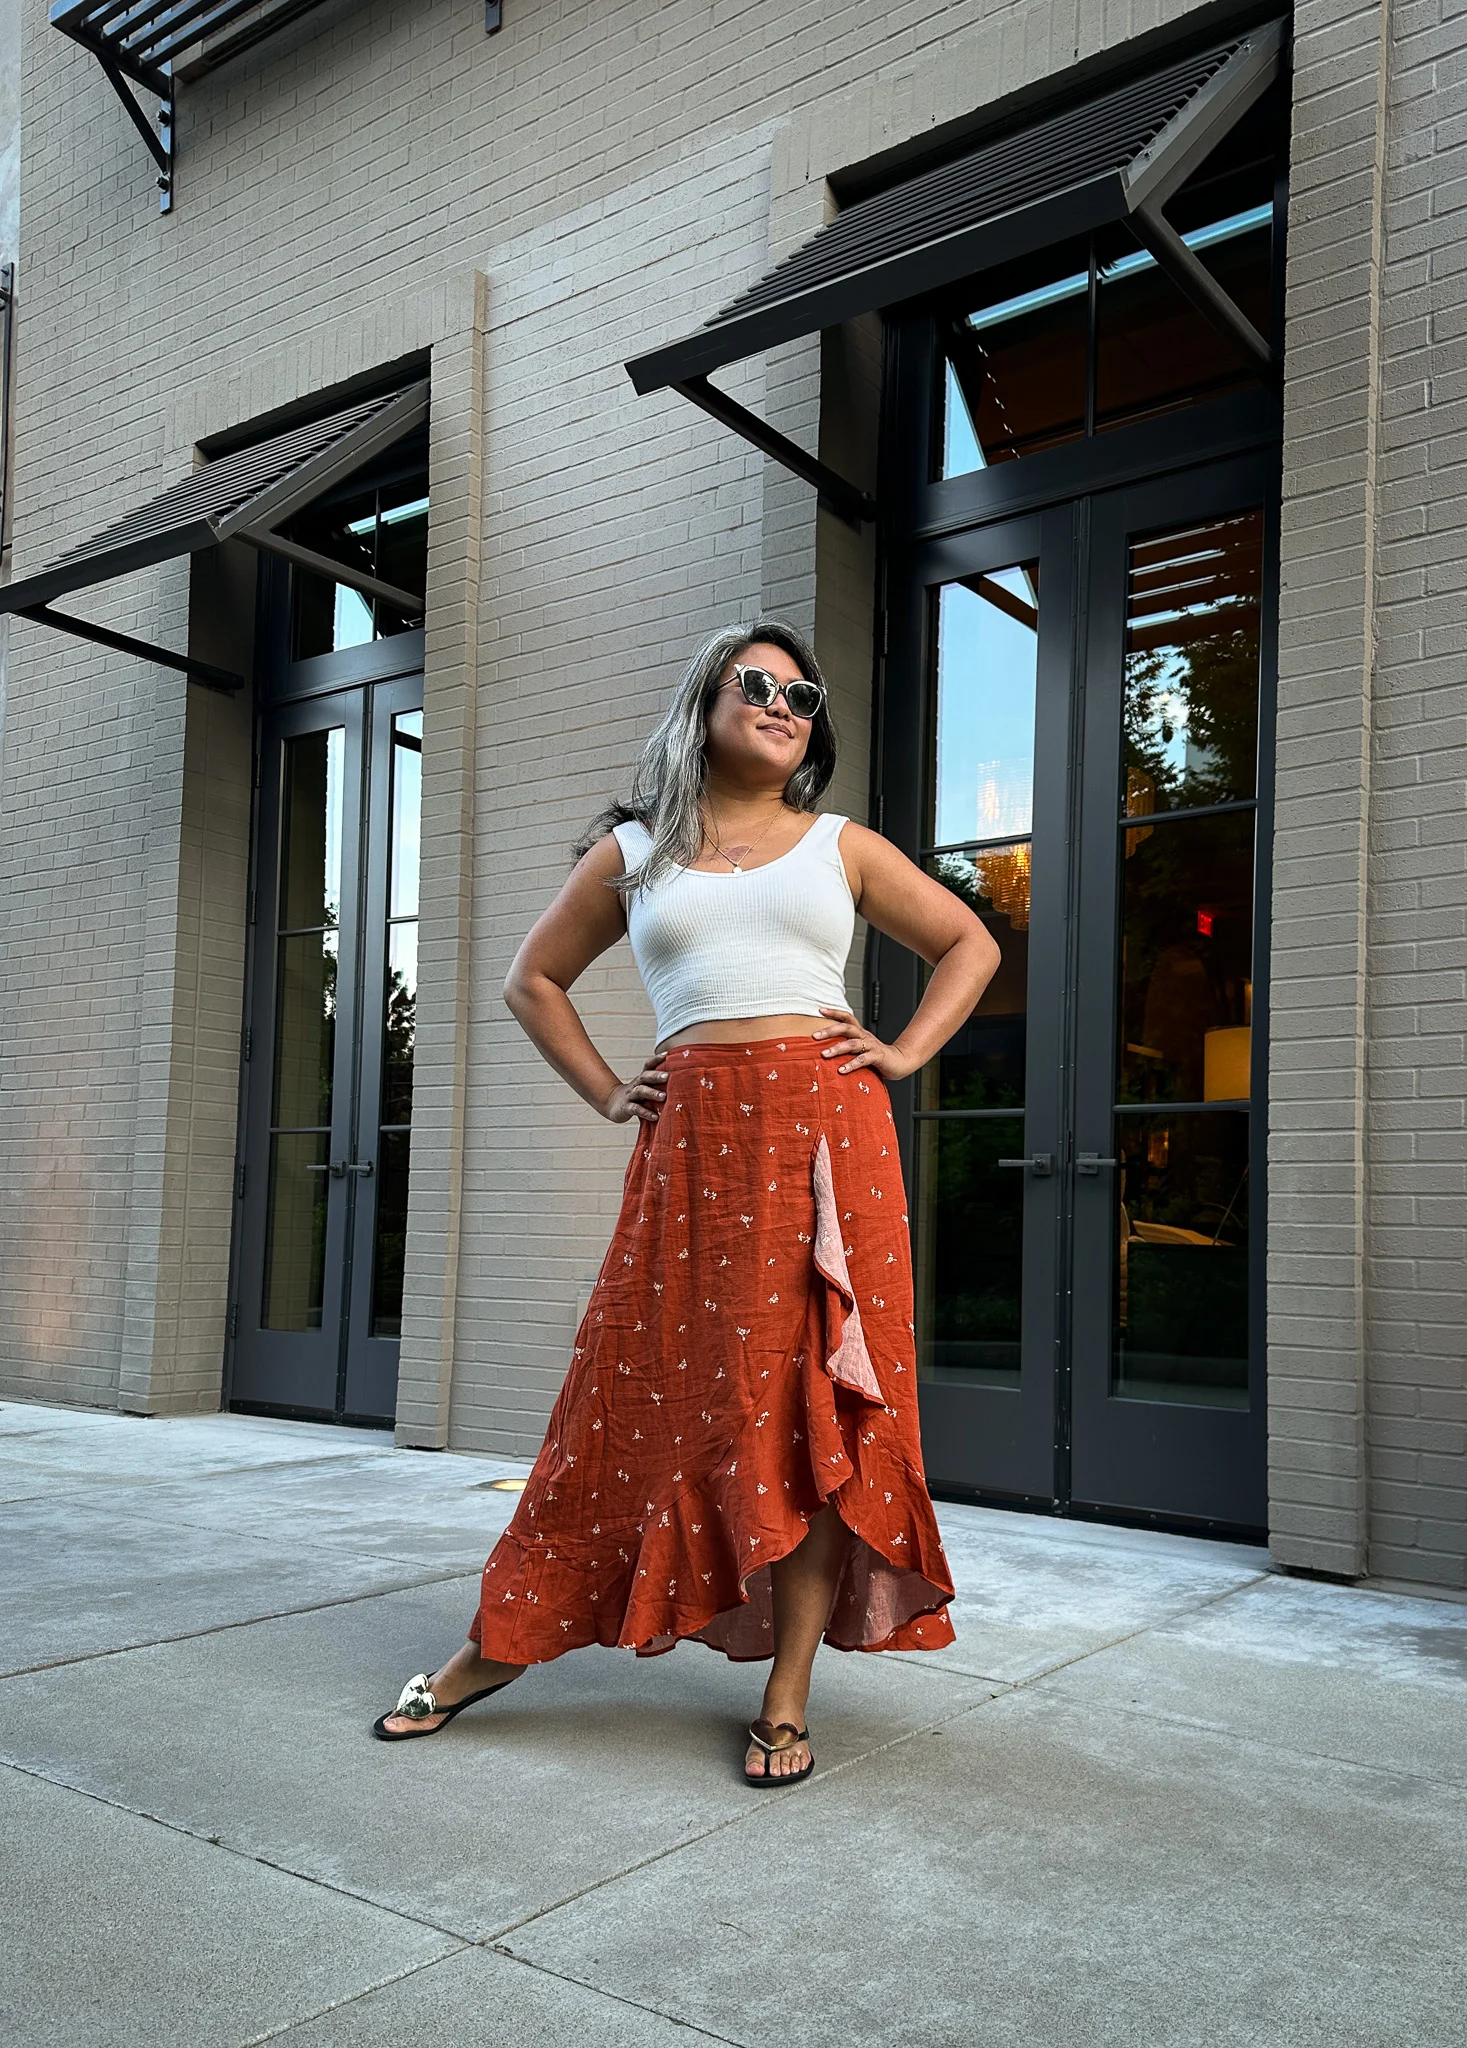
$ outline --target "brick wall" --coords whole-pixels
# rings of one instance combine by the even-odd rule
[[[815,512],[810,492],[674,396],[634,399],[622,359],[697,322],[825,217],[830,173],[894,150],[1185,15],[1181,5],[901,0],[876,15],[850,0],[712,11],[699,1],[513,0],[492,40],[470,0],[381,1],[322,13],[181,95],[177,207],[160,218],[150,167],[95,64],[28,9],[18,574],[188,468],[194,441],[417,349],[434,355],[434,505],[424,833],[441,922],[424,940],[422,1115],[416,1137],[403,1426],[413,1440],[517,1452],[534,1447],[615,1208],[628,1135],[598,1123],[536,1060],[501,1007],[498,988],[517,941],[564,875],[569,840],[630,771],[638,743],[689,646],[711,623],[771,604],[817,632],[849,744],[835,803],[864,811],[871,544]],[[1455,27],[1428,10],[1324,0],[1300,10],[1283,550],[1272,1231],[1273,1479],[1278,1554],[1300,1567],[1461,1580],[1461,866],[1453,472],[1457,365]],[[177,1146],[202,1116],[215,1157],[231,1079],[221,1045],[231,827],[196,801],[197,724],[178,680],[17,627],[0,810],[6,1035],[0,1046],[0,1338],[10,1390],[109,1403],[141,1374],[156,1401],[206,1402],[225,1208],[212,1166],[181,1193]],[[866,465],[873,336],[858,327],[729,373],[735,395],[855,475]],[[587,1022],[622,1065],[648,1044],[649,1016],[623,949],[582,983]],[[126,630],[182,641],[187,581],[178,568],[145,574],[85,600]],[[216,846],[216,895],[189,897],[198,846]],[[209,1254],[191,1281],[178,1264],[192,1210]]]
[[[1467,683],[1467,112],[1467,21],[1450,5],[1394,5],[1389,16],[1379,403],[1376,655],[1372,725],[1366,1004],[1368,1120],[1367,1414],[1371,1571],[1467,1588],[1467,1117]]]

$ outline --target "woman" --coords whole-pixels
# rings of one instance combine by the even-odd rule
[[[432,1676],[418,1674],[373,1731],[387,1741],[427,1735],[534,1664],[591,1641],[656,1653],[691,1635],[737,1659],[773,1659],[743,1766],[750,1785],[792,1784],[814,1769],[805,1713],[816,1647],[934,1649],[953,1640],[945,1608],[953,1592],[921,1471],[907,1217],[886,1085],[926,1063],[966,1019],[997,965],[998,951],[974,913],[871,830],[814,809],[834,773],[835,741],[818,666],[799,634],[769,622],[716,634],[696,653],[642,758],[629,805],[613,807],[588,834],[568,882],[524,942],[506,980],[506,1002],[541,1054],[604,1117],[639,1124],[618,1223],[539,1456],[514,1518],[488,1561],[470,1641]],[[567,991],[627,931],[657,1017],[657,1052],[631,1081],[621,1081],[591,1043]],[[933,968],[916,1015],[890,1045],[862,1027],[845,1006],[843,975],[857,912]]]

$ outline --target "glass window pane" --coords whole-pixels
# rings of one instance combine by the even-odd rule
[[[276,1134],[271,1137],[267,1197],[261,1322],[264,1329],[288,1331],[321,1330],[329,1179],[326,1169],[329,1152],[329,1132]]]
[[[919,1102],[926,1109],[1021,1107],[1023,1103],[1027,1014],[1030,845],[1023,842],[970,854],[941,854],[928,860],[929,872],[967,903],[984,922],[1000,948],[1001,962],[975,1011],[919,1077]]]
[[[411,1122],[417,986],[417,923],[411,921],[389,927],[387,984],[385,1003],[381,1124],[405,1125]]]
[[[410,1143],[407,1130],[382,1134],[376,1165],[376,1200],[371,1332],[374,1337],[401,1338]]]
[[[331,561],[347,565],[407,592],[413,601],[402,606],[363,595],[354,587],[295,565],[292,570],[292,658],[306,659],[396,634],[421,625],[426,577],[428,506],[425,472],[411,465],[407,476],[376,487],[369,482],[351,492],[308,507],[286,522],[284,535]],[[395,450],[388,460],[402,461]]]
[[[361,592],[347,585],[337,584],[332,586],[333,622],[331,643],[328,651],[336,651],[370,642],[375,637],[372,604]]]
[[[1248,1406],[1249,1310],[1248,1211],[1248,1117],[1240,1113],[1196,1113],[1173,1116],[1118,1116],[1119,1190],[1112,1393],[1117,1397],[1238,1408]]]
[[[1095,424],[1098,432],[1259,382],[1259,364],[1194,308],[1148,252],[1139,250],[1119,231],[1113,240],[1097,237],[1098,269]],[[1264,205],[1190,231],[1182,237],[1266,335],[1268,331],[1271,243],[1271,206]]]
[[[298,930],[337,926],[340,912],[345,731],[340,727],[288,739],[284,748],[282,840],[279,930]]]
[[[329,1125],[332,1115],[338,936],[337,932],[285,935],[277,941],[276,1022],[271,1122],[274,1127],[299,1128]]]
[[[421,489],[400,490],[392,493],[383,491],[377,541],[377,572],[384,580],[412,593],[423,593],[426,583],[428,527],[428,497]]]
[[[1024,1173],[999,1168],[998,1158],[1023,1156],[1023,1118],[927,1119],[918,1124],[920,1205],[917,1280],[920,1377],[1016,1389],[1020,1379],[1022,1232]]]
[[[1261,509],[1234,517],[1152,536],[1133,543],[1129,551],[1125,664],[1125,751],[1123,808],[1130,816],[1249,798],[1255,793],[1264,527]]]
[[[991,281],[979,305],[965,309],[943,329],[946,369],[942,475],[949,478],[1083,436],[1086,428],[1086,385],[1088,256],[1070,250],[1057,276],[1051,259],[1050,273],[1028,285],[1020,273],[1009,272],[1004,283]]]
[[[1126,1101],[1215,1101],[1247,1099],[1251,1037],[1251,973],[1254,813],[1250,811],[1125,829],[1126,850],[1122,865],[1122,962],[1120,1020],[1119,1099]]]
[[[1031,831],[1038,618],[1038,564],[1029,563],[983,573],[942,586],[938,614],[933,845],[948,846],[1027,835]]]
[[[389,915],[395,917],[418,915],[420,852],[422,716],[421,710],[396,716],[393,722],[391,829],[389,865]]]

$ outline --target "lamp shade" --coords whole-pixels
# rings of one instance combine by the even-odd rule
[[[1251,1055],[1251,1025],[1212,1029],[1204,1034],[1204,1101],[1242,1100],[1250,1097]]]

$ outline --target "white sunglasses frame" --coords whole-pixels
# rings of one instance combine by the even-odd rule
[[[746,673],[764,676],[777,685],[775,699],[768,705],[754,708],[771,709],[781,694],[785,695],[786,706],[790,716],[808,724],[818,717],[828,698],[824,685],[803,676],[792,678],[788,684],[774,676],[772,672],[757,664],[734,664],[734,678],[717,686],[719,691],[737,685],[743,694],[743,678]],[[807,714],[797,713],[789,703],[787,691],[792,683],[804,683],[818,692],[819,700],[813,711]],[[748,698],[745,692],[745,702],[753,702]]]

